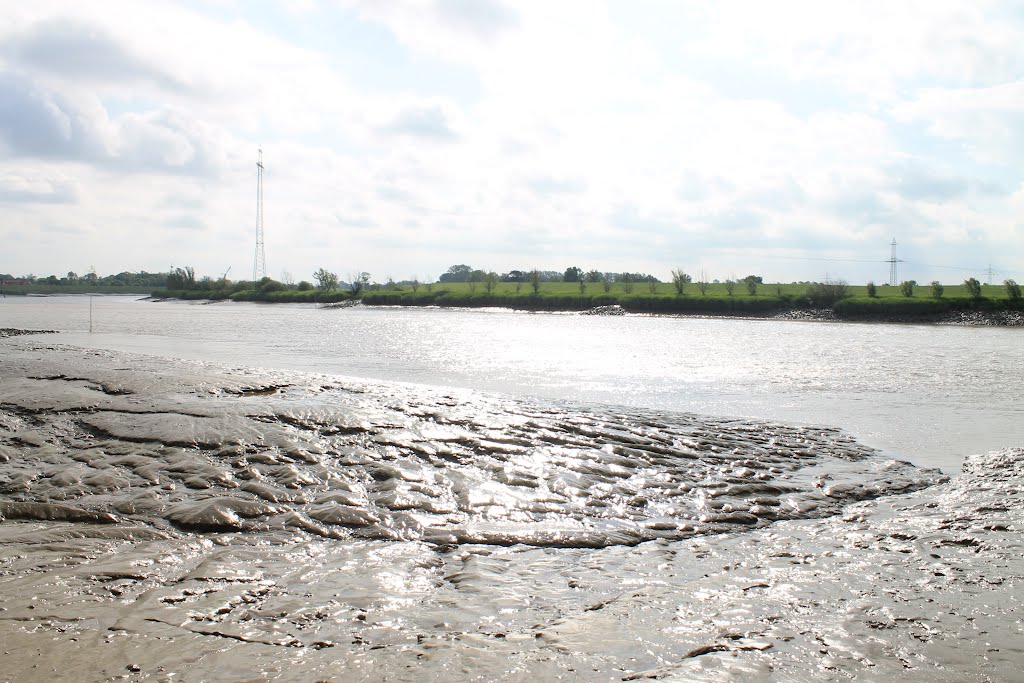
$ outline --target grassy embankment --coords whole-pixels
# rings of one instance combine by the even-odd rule
[[[877,297],[868,297],[866,286],[848,286],[845,297],[836,300],[807,284],[767,284],[758,286],[756,294],[750,295],[743,283],[736,283],[731,296],[725,283],[709,283],[703,295],[698,284],[687,284],[681,296],[671,283],[657,283],[652,291],[647,283],[635,283],[628,292],[619,284],[606,291],[600,283],[588,283],[581,294],[578,283],[546,282],[536,294],[528,283],[499,283],[488,293],[482,283],[472,287],[467,283],[434,284],[429,287],[368,290],[358,296],[367,305],[467,307],[501,307],[524,310],[553,311],[575,311],[610,305],[619,305],[629,312],[649,313],[763,314],[810,308],[831,308],[841,318],[904,316],[936,316],[955,311],[983,311],[1024,310],[1023,301],[1009,299],[1003,286],[983,285],[981,298],[971,298],[962,285],[946,286],[943,298],[933,298],[930,287],[916,287],[912,297],[904,297],[899,287],[877,286]],[[264,292],[249,290],[239,292],[199,290],[153,292],[152,296],[199,300],[257,301],[271,303],[331,303],[353,299],[349,291],[288,290]]]
[[[981,299],[972,299],[963,286],[946,286],[943,298],[932,298],[930,288],[917,287],[912,297],[903,297],[898,287],[879,286],[877,297],[867,297],[867,287],[849,287],[845,297],[837,301],[809,298],[809,285],[761,285],[752,297],[742,284],[737,284],[730,296],[725,284],[709,284],[705,295],[693,284],[687,285],[681,297],[670,283],[657,284],[652,293],[646,284],[636,284],[630,294],[614,285],[608,293],[599,285],[588,285],[582,295],[578,283],[545,283],[537,294],[524,284],[517,294],[514,284],[502,283],[488,295],[479,284],[474,292],[466,285],[434,285],[432,290],[372,291],[361,296],[364,303],[377,305],[436,306],[498,306],[531,310],[580,310],[617,303],[630,312],[758,314],[813,307],[832,308],[840,317],[902,315],[935,315],[958,310],[993,310],[1022,309],[1021,301],[1009,300],[1003,287],[984,286]]]
[[[525,284],[517,294],[514,283],[501,283],[489,294],[479,284],[473,292],[467,284],[434,285],[431,291],[379,290],[364,293],[363,303],[381,305],[479,307],[494,306],[533,310],[583,310],[599,306],[616,304],[631,312],[737,314],[758,314],[810,308],[831,308],[839,317],[932,316],[955,311],[983,311],[1024,310],[1021,300],[1009,300],[1002,286],[984,286],[981,299],[971,299],[963,286],[946,286],[943,298],[933,298],[929,287],[917,287],[911,297],[902,296],[899,287],[877,286],[877,297],[868,297],[866,286],[849,286],[844,298],[836,300],[806,284],[759,285],[755,295],[750,295],[742,283],[737,284],[730,295],[725,284],[708,284],[704,295],[696,284],[687,284],[683,295],[677,294],[671,282],[658,284],[652,293],[646,283],[634,285],[632,292],[625,292],[618,284],[606,293],[600,284],[588,284],[582,295],[577,283],[544,283],[537,295]]]

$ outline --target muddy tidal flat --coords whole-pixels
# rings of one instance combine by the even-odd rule
[[[957,477],[884,457],[838,430],[668,412],[594,410],[472,392],[353,380],[336,376],[242,368],[63,346],[56,335],[0,338],[0,681],[291,681],[556,680],[795,681],[818,680],[1010,681],[1024,679],[1024,449],[969,456]]]

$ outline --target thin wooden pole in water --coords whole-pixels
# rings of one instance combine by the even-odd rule
[[[89,316],[90,328],[89,330],[91,334],[93,330],[93,296],[89,295]]]

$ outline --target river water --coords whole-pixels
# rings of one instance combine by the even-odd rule
[[[593,408],[620,407],[695,413],[715,417],[744,417],[842,428],[861,442],[919,465],[956,472],[965,456],[1024,443],[1024,409],[1018,399],[1024,376],[1020,329],[941,326],[637,316],[610,317],[479,310],[377,308],[321,309],[314,306],[229,303],[150,302],[121,297],[77,297],[0,298],[0,327],[59,329],[61,343],[250,367],[296,370],[441,387],[456,387]]]

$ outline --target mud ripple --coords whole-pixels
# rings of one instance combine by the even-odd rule
[[[450,392],[400,385],[378,385],[253,370],[238,371],[152,359],[128,369],[114,354],[66,350],[41,362],[26,353],[19,368],[4,375],[0,403],[0,490],[7,499],[0,512],[8,518],[121,522],[189,532],[258,532],[298,528],[325,536],[424,541],[447,546],[471,544],[598,548],[757,527],[780,521],[833,515],[848,503],[913,490],[942,481],[942,474],[883,458],[837,430],[653,412],[601,412],[523,402],[466,391]]]

